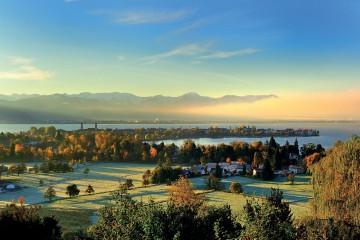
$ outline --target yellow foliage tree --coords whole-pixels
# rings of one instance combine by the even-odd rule
[[[168,202],[173,205],[177,207],[183,207],[188,208],[192,210],[195,210],[202,206],[205,203],[206,199],[204,194],[196,194],[194,190],[194,188],[192,184],[189,180],[182,176],[181,176],[176,183],[174,183],[169,187],[168,192]]]

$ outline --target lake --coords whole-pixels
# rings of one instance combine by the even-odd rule
[[[300,146],[307,143],[321,144],[326,149],[335,144],[337,140],[344,141],[353,134],[360,135],[360,123],[308,123],[310,122],[302,123],[268,123],[264,124],[254,123],[248,123],[244,122],[244,124],[239,123],[225,124],[216,124],[220,128],[234,128],[242,125],[251,126],[255,125],[257,128],[272,129],[277,129],[279,130],[288,128],[299,129],[299,128],[306,129],[316,129],[320,131],[320,136],[316,137],[297,137]],[[105,129],[109,128],[114,129],[154,128],[194,128],[192,127],[206,128],[213,127],[215,124],[98,124],[98,129]],[[50,125],[42,124],[0,124],[0,132],[13,132],[28,131],[33,126],[37,128],[51,126],[68,131],[80,129],[80,124],[48,124]],[[219,138],[215,139],[207,138],[193,139],[196,144],[207,145],[212,144],[216,145],[219,143],[229,143],[235,141],[254,142],[252,141],[260,140],[264,142],[269,139],[268,137],[254,138],[244,138],[233,137],[229,138]],[[282,145],[288,140],[290,144],[294,143],[296,137],[275,137],[276,142]],[[178,146],[182,145],[184,139],[178,139],[174,140],[164,140],[163,142],[166,144],[174,142]],[[84,129],[90,128],[94,128],[94,124],[84,124]]]

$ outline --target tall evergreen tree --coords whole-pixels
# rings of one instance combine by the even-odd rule
[[[263,180],[272,180],[274,176],[274,175],[270,161],[268,158],[266,158],[264,164],[264,166],[262,171],[261,176]]]

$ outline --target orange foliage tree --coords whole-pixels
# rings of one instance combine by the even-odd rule
[[[192,184],[189,180],[182,176],[176,181],[178,182],[173,183],[168,190],[168,200],[170,204],[172,204],[177,207],[184,207],[193,210],[195,210],[202,206],[206,200],[205,195],[203,194],[197,194],[194,192],[194,188]]]

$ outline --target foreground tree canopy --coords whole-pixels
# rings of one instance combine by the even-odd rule
[[[0,210],[0,227],[1,239],[27,239],[50,240],[61,240],[61,229],[58,225],[58,221],[52,216],[40,217],[38,213],[39,206],[23,206],[25,205],[18,206],[15,204],[11,204]]]
[[[356,136],[352,136],[347,142],[339,142],[337,143],[327,151],[326,156],[317,163],[312,165],[311,169],[312,175],[312,181],[314,192],[314,199],[312,203],[315,216],[321,219],[331,218],[338,221],[344,221],[348,224],[358,226],[360,225],[360,137]]]

